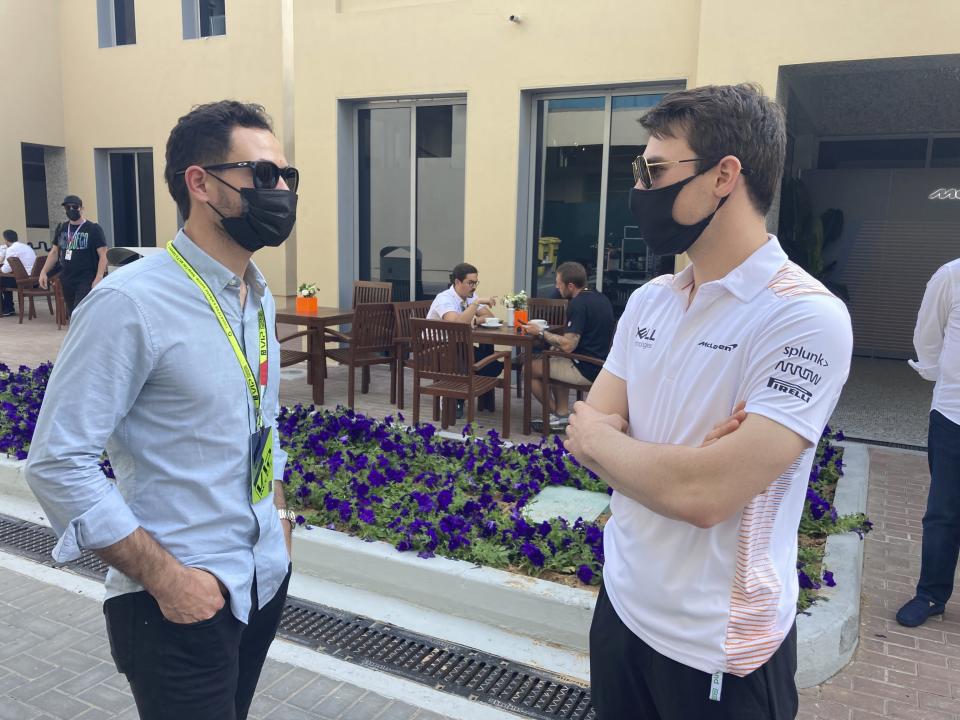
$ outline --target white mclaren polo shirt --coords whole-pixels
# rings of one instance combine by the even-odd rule
[[[687,309],[693,278],[692,268],[653,280],[633,294],[619,323],[605,369],[627,382],[630,432],[638,441],[699,446],[714,424],[726,418],[741,399],[747,401],[746,412],[766,416],[805,437],[811,445],[784,474],[734,516],[708,530],[667,518],[616,492],[611,499],[612,516],[604,532],[604,583],[614,608],[627,627],[659,653],[700,671],[745,676],[770,659],[793,624],[798,591],[796,566],[798,526],[817,442],[834,408],[848,373],[853,344],[849,315],[843,303],[787,257],[774,237],[724,278],[702,285]]]

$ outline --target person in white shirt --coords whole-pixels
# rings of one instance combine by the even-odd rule
[[[0,282],[2,289],[2,304],[0,304],[0,316],[5,317],[15,315],[12,292],[10,288],[16,288],[16,280],[12,275],[13,271],[9,259],[18,257],[28,275],[32,271],[36,258],[35,250],[28,244],[19,241],[17,233],[11,229],[3,230],[3,238],[5,246],[5,252],[0,272],[6,275]]]
[[[468,263],[460,263],[453,268],[450,277],[451,287],[435,296],[427,315],[427,320],[440,320],[454,322],[473,323],[475,320],[481,322],[486,318],[495,317],[490,308],[496,305],[497,298],[493,296],[477,296],[476,291],[479,285],[478,271],[476,267]],[[494,410],[494,393],[492,391],[479,397],[477,406],[478,410]],[[485,376],[496,377],[502,372],[503,363],[498,361],[486,366],[479,372]],[[493,345],[482,344],[475,348],[475,360],[478,361],[493,353]],[[463,416],[463,400],[458,400],[457,405],[457,419]]]
[[[913,628],[924,623],[930,616],[943,613],[952,594],[960,549],[960,258],[938,269],[928,283],[919,312],[914,337],[918,361],[909,363],[925,379],[935,382],[928,432],[928,458],[931,480],[923,526],[921,568],[915,596],[898,611],[896,618],[901,625]]]
[[[590,638],[592,699],[600,720],[631,717],[661,720],[786,720],[797,715],[796,663],[797,533],[816,447],[848,375],[852,346],[851,320],[843,303],[787,257],[776,238],[766,233],[765,218],[778,188],[784,162],[786,136],[783,110],[753,85],[703,87],[670,94],[639,121],[652,134],[643,154],[634,161],[635,185],[629,206],[649,249],[656,255],[688,253],[691,264],[676,275],[660,276],[633,293],[619,322],[611,351],[585,402],[574,405],[566,448],[612,486],[611,517],[605,527],[603,584],[594,615]],[[701,440],[712,425],[743,405],[747,416],[737,431],[703,445]]]

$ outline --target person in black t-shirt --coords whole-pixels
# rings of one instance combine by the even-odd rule
[[[556,287],[563,298],[569,299],[566,330],[561,334],[546,331],[533,324],[523,326],[528,333],[541,336],[547,345],[567,353],[574,353],[605,360],[609,351],[615,326],[612,304],[607,297],[586,287],[587,274],[584,266],[575,262],[565,262],[557,268]],[[533,362],[532,392],[545,404],[549,404],[551,429],[560,430],[566,426],[569,414],[569,392],[553,387],[547,393],[543,381],[543,359]],[[600,366],[567,358],[550,358],[550,377],[565,383],[589,387],[599,374]]]
[[[97,223],[87,220],[83,215],[82,199],[75,195],[67,195],[62,203],[68,220],[60,224],[56,230],[53,245],[39,277],[39,283],[45,290],[48,286],[48,275],[59,259],[61,269],[60,276],[68,318],[76,306],[103,278],[107,268],[106,243],[103,230]]]

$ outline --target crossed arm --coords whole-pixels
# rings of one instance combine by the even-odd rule
[[[627,434],[627,390],[623,380],[604,370],[596,380],[586,402],[577,402],[570,418],[566,447],[577,459],[595,472],[619,492],[659,514],[703,528],[712,527],[737,513],[791,466],[810,443],[795,432],[761,415],[743,413],[741,404],[727,421],[717,426],[700,447],[648,443],[636,440]]]

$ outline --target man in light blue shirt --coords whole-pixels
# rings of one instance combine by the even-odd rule
[[[273,298],[251,257],[258,248],[283,243],[295,223],[297,171],[289,167],[262,107],[224,100],[195,108],[179,120],[168,139],[165,178],[186,222],[168,251],[126,266],[100,283],[77,310],[47,388],[27,463],[26,476],[59,538],[52,555],[63,562],[92,549],[109,564],[105,616],[117,670],[127,675],[142,718],[245,718],[269,647],[278,626],[289,578],[290,513],[285,507],[281,483],[285,459],[276,430],[280,370]],[[114,485],[100,472],[99,459],[106,448],[118,481]]]

